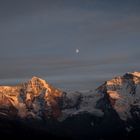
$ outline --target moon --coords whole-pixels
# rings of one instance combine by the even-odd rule
[[[80,51],[79,49],[76,49],[76,50],[77,55]]]

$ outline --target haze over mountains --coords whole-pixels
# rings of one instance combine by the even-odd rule
[[[38,135],[46,133],[47,138],[48,133],[56,136],[72,138],[73,139],[78,138],[82,139],[89,138],[87,139],[93,138],[98,139],[102,138],[106,139],[111,138],[115,136],[116,138],[120,137],[125,138],[135,134],[139,134],[140,122],[140,72],[136,72],[132,73],[126,73],[125,75],[116,77],[111,80],[106,81],[104,84],[98,87],[94,90],[71,92],[66,92],[56,88],[49,84],[45,81],[37,77],[33,77],[32,79],[25,83],[14,86],[0,86],[0,119],[1,123],[0,128],[5,133],[15,134],[19,126],[20,134],[28,135],[32,136],[32,132],[33,134],[37,129]],[[24,129],[28,128],[30,131],[25,133]],[[15,123],[18,122],[18,125]]]

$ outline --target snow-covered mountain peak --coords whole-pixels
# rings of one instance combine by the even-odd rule
[[[47,117],[45,118],[52,116],[52,117],[56,117],[60,115],[59,102],[59,97],[60,99],[62,95],[62,91],[54,87],[50,84],[46,82],[46,81],[42,79],[37,77],[33,77],[28,81],[18,86],[0,86],[0,93],[1,91],[0,98],[0,113],[1,111],[1,107],[5,109],[5,110],[9,110],[9,106],[10,108],[12,106],[16,111],[15,116],[23,118],[29,118],[27,117],[34,118],[38,118]],[[6,111],[8,112],[6,113],[1,113],[7,116],[11,116],[12,115],[8,113],[10,111]]]
[[[103,93],[108,96],[111,104],[114,109],[119,115],[121,119],[125,120],[132,117],[131,112],[132,106],[137,105],[138,109],[140,106],[140,93],[139,95],[140,87],[140,72],[135,72],[133,73],[126,73],[125,75],[116,77],[111,80],[107,81],[101,86],[98,89],[99,92],[102,93]]]

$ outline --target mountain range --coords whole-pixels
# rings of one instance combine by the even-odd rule
[[[133,138],[139,136],[140,128],[140,72],[134,72],[132,73],[127,73],[122,76],[117,76],[112,79],[107,81],[98,87],[94,90],[80,91],[72,91],[66,92],[54,87],[44,80],[40,78],[36,77],[31,78],[30,80],[24,83],[14,86],[0,86],[0,134],[12,136],[16,136],[29,137],[37,136],[45,138],[56,138],[79,139],[124,139]]]

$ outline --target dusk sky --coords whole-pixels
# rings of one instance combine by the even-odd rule
[[[34,76],[38,76],[46,80],[50,83],[59,88],[76,90],[81,89],[93,89],[99,86],[106,80],[110,79],[115,76],[122,75],[127,72],[136,71],[140,71],[140,63],[139,65],[140,57],[140,0],[43,0],[0,0],[0,84],[3,85],[20,83]],[[76,53],[76,49],[79,49],[79,53]]]

